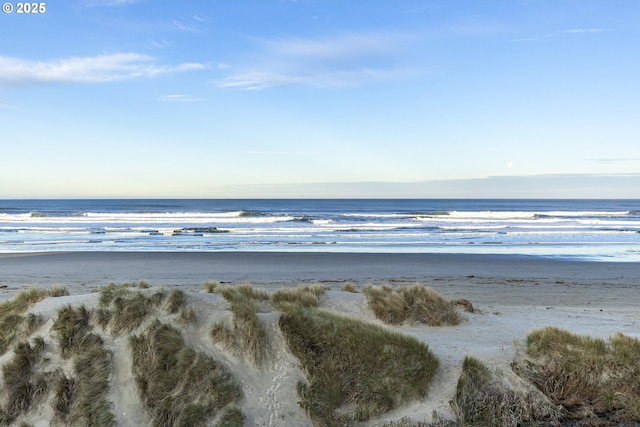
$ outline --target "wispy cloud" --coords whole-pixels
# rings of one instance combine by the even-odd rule
[[[574,28],[576,29],[571,29],[554,32],[547,33],[518,38],[511,41],[518,42],[545,42],[553,40],[558,38],[562,36],[581,35],[601,33],[606,32],[612,30],[601,28]]]
[[[30,84],[64,82],[99,83],[139,78],[148,78],[163,74],[205,69],[206,65],[198,63],[184,63],[176,65],[161,65],[151,56],[134,53],[117,53],[85,57],[74,57],[44,61],[37,61],[5,56],[0,56],[0,68],[2,72],[0,76],[0,85],[26,85]]]
[[[160,97],[159,100],[166,102],[179,102],[183,103],[198,102],[205,101],[205,98],[200,98],[189,95],[181,94],[173,94]]]
[[[226,75],[215,82],[218,87],[251,90],[258,90],[273,87],[295,85],[321,87],[341,87],[366,84],[385,79],[400,78],[414,72],[408,67],[398,65],[398,54],[415,38],[408,34],[394,33],[372,33],[368,34],[346,33],[331,37],[319,38],[300,38],[296,37],[255,40],[256,52],[251,55],[250,65],[224,63],[225,67],[219,67]]]

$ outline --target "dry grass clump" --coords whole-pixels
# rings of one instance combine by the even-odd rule
[[[183,308],[186,302],[186,296],[183,290],[177,289],[173,289],[169,295],[166,304],[166,308],[168,313],[172,314],[176,314],[179,310]]]
[[[12,298],[1,303],[0,304],[0,319],[12,314],[20,314],[27,310],[29,306],[38,302],[49,296],[56,297],[68,295],[68,291],[64,288],[59,286],[53,286],[50,290],[44,289],[32,288],[21,292]]]
[[[2,367],[3,378],[4,382],[2,391],[5,398],[5,404],[1,411],[0,420],[0,425],[9,425],[21,414],[27,412],[29,408],[48,392],[48,382],[51,375],[37,369],[44,347],[44,342],[43,338],[36,338],[32,346],[27,340],[15,345],[13,358]]]
[[[153,426],[166,426],[173,425],[196,426],[205,425],[208,419],[227,406],[235,403],[241,396],[241,388],[229,372],[220,364],[201,352],[197,352],[186,346],[178,330],[156,321],[144,333],[130,338],[129,344],[132,356],[132,368],[139,394],[144,406],[150,414]]]
[[[40,316],[30,313],[25,316],[22,316],[18,314],[9,314],[3,317],[0,317],[0,355],[4,354],[16,341],[26,338],[37,329],[41,322]]]
[[[509,386],[504,377],[489,370],[484,364],[474,357],[466,356],[463,362],[462,373],[458,381],[455,402],[453,406],[462,425],[505,426],[531,425],[544,422],[547,426],[561,417],[561,411],[538,391],[532,388],[520,388]]]
[[[555,327],[548,327],[530,333],[527,337],[527,353],[534,361],[520,367],[521,372],[556,403],[562,405],[576,418],[587,417],[619,423],[640,422],[640,343],[638,339],[618,334],[612,337],[608,341],[573,334]]]
[[[389,287],[370,286],[363,290],[368,300],[369,306],[378,319],[390,324],[400,324],[407,320],[432,326],[441,326],[456,325],[461,322],[461,316],[456,310],[454,304],[448,301],[430,287],[417,284],[413,286],[402,286],[395,290]]]
[[[136,291],[131,291],[125,288],[106,289],[101,293],[99,307],[96,311],[96,322],[104,328],[110,327],[112,335],[116,336],[121,334],[130,332],[141,325],[151,312],[152,308],[152,303],[150,299],[146,297],[141,293]]]
[[[248,358],[254,364],[259,365],[265,357],[267,342],[267,332],[257,316],[257,306],[255,299],[269,298],[265,291],[257,291],[248,286],[240,286],[238,287],[225,287],[222,292],[226,299],[230,302],[233,315],[233,325],[230,330],[222,324],[215,324],[211,331],[211,336],[214,342],[220,343],[240,356]]]
[[[352,283],[348,282],[346,283],[345,283],[341,290],[345,292],[359,293],[357,289]]]
[[[219,293],[220,291],[220,285],[217,281],[209,280],[204,283],[202,290],[203,290],[208,293]]]
[[[317,285],[313,285],[309,286],[299,286],[295,288],[285,288],[277,290],[273,293],[271,298],[275,308],[283,310],[286,310],[288,305],[294,305],[302,307],[317,307],[320,297],[326,290],[325,286]]]
[[[69,305],[61,309],[52,327],[63,357],[73,359],[75,377],[69,378],[63,375],[58,381],[56,387],[56,396],[53,406],[58,418],[69,425],[113,426],[116,421],[111,411],[111,403],[107,400],[112,364],[111,354],[104,346],[102,338],[98,335],[92,332],[91,319],[91,314],[83,305],[75,309]]]
[[[430,352],[427,346],[413,338],[364,322],[318,309],[289,306],[280,319],[280,326],[286,338],[290,351],[300,360],[309,384],[299,383],[298,390],[301,404],[309,413],[316,424],[324,426],[347,426],[391,410],[411,400],[424,397],[438,367],[438,361]]]
[[[244,427],[245,418],[243,414],[240,409],[235,406],[230,406],[225,409],[222,415],[218,421],[215,425],[215,427]]]

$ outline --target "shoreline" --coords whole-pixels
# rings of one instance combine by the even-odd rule
[[[590,306],[596,304],[611,306],[632,306],[639,288],[640,264],[562,259],[515,255],[391,253],[254,252],[37,252],[0,254],[0,299],[8,298],[13,291],[31,287],[55,285],[66,286],[73,295],[112,283],[146,281],[153,285],[171,285],[196,290],[208,280],[229,284],[248,283],[270,289],[301,284],[320,283],[334,290],[340,289],[346,281],[362,288],[371,284],[390,284],[394,286],[422,283],[430,286],[449,298],[467,298],[475,304]]]

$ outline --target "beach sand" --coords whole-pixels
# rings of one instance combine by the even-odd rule
[[[229,285],[247,283],[270,291],[289,286],[318,283],[330,289],[320,300],[320,306],[382,325],[369,311],[364,294],[339,291],[347,281],[361,290],[372,283],[398,286],[419,283],[430,286],[447,299],[467,298],[476,308],[477,313],[463,313],[464,320],[460,325],[451,327],[428,327],[408,324],[393,328],[426,342],[442,364],[426,399],[411,403],[368,424],[379,425],[386,420],[397,420],[406,416],[416,420],[429,421],[434,410],[443,418],[454,418],[450,405],[465,355],[474,355],[491,366],[507,369],[515,354],[514,341],[523,341],[531,329],[552,325],[577,333],[606,338],[617,332],[640,338],[640,264],[590,262],[503,255],[307,253],[130,253],[79,252],[75,253],[0,254],[0,299],[7,299],[24,288],[60,285],[69,289],[70,297],[50,298],[35,305],[31,311],[51,316],[58,307],[69,302],[95,304],[96,298],[89,293],[94,289],[107,284],[144,280],[151,285],[178,287],[189,293],[189,302],[209,312],[200,319],[200,332],[191,333],[187,340],[198,348],[212,347],[207,331],[214,319],[220,318],[223,303],[200,291],[204,282],[210,280]],[[295,386],[301,375],[295,359],[282,347],[272,358],[268,370],[249,369],[237,358],[224,356],[228,365],[245,386],[245,395],[241,407],[247,418],[247,425],[282,426],[311,424],[298,406]],[[118,425],[146,425],[148,418],[130,395],[136,393],[126,370],[116,367],[114,399]],[[265,318],[273,328],[277,328],[277,320]],[[47,425],[36,418],[28,420],[36,425]],[[115,352],[117,362],[122,352]]]

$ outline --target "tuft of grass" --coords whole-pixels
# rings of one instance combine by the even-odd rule
[[[17,340],[24,339],[36,330],[41,323],[41,316],[30,313],[25,316],[22,316],[18,314],[9,314],[1,318],[0,319],[0,355],[4,354]]]
[[[170,293],[168,298],[166,304],[167,311],[171,314],[179,313],[177,312],[183,308],[186,302],[186,296],[183,290],[175,289]]]
[[[14,355],[12,359],[2,367],[3,378],[4,380],[3,391],[6,396],[6,403],[3,411],[13,419],[29,410],[33,402],[46,393],[47,389],[47,383],[43,375],[37,375],[35,371],[35,367],[39,360],[42,350],[39,346],[32,347],[28,342],[24,341],[17,344],[14,349]]]
[[[90,323],[91,319],[91,312],[83,305],[77,308],[68,305],[58,310],[58,315],[52,326],[52,330],[57,339],[60,350],[63,357],[67,358],[81,350],[84,346],[91,345],[95,338],[88,333],[93,329]]]
[[[400,334],[375,325],[315,308],[290,306],[280,318],[280,326],[291,352],[299,359],[309,384],[299,383],[298,388],[300,405],[306,409],[316,424],[326,426],[347,426],[391,410],[408,401],[424,397],[437,370],[439,362],[426,345],[411,337]]]
[[[34,288],[29,289],[21,292],[12,298],[1,303],[0,304],[0,319],[13,314],[20,314],[27,310],[29,306],[38,302],[49,296],[59,296],[68,295],[66,289],[57,286],[53,286],[50,290]]]
[[[275,291],[272,295],[272,301],[275,307],[282,310],[286,310],[288,305],[294,305],[307,308],[318,306],[320,296],[326,291],[326,288],[320,285],[314,285],[310,286],[301,286],[294,288],[285,288]]]
[[[151,299],[144,296],[141,292],[129,290],[127,287],[118,286],[106,288],[101,292],[99,306],[95,313],[95,318],[97,323],[104,328],[110,327],[112,335],[116,336],[121,334],[130,332],[141,325],[146,318],[151,313],[152,303]]]
[[[215,427],[243,427],[244,425],[245,419],[244,415],[238,407],[234,406],[228,406],[224,411],[218,422],[215,425]]]
[[[112,367],[111,353],[104,346],[102,338],[98,335],[92,332],[91,319],[91,314],[83,305],[75,309],[70,306],[65,306],[58,312],[58,316],[52,327],[57,339],[63,358],[73,358],[75,377],[68,379],[62,375],[56,384],[56,399],[52,405],[56,414],[65,423],[71,425],[114,426],[115,419],[111,411],[111,405],[107,398]]]
[[[589,414],[599,419],[610,420],[620,423],[638,422],[640,418],[640,340],[617,333],[607,341],[586,336],[578,335],[553,327],[547,327],[531,332],[527,337],[527,354],[533,361],[520,368],[520,372],[555,402],[562,405],[575,417],[579,418]]]
[[[209,280],[204,283],[202,290],[203,289],[205,292],[210,293],[219,293],[221,292],[221,288],[219,283],[215,281]]]
[[[548,424],[558,420],[561,415],[555,405],[533,390],[517,390],[506,385],[501,377],[495,374],[476,358],[468,356],[463,361],[462,373],[458,381],[454,408],[462,425],[505,426],[528,425],[544,422]]]
[[[256,300],[269,300],[269,294],[265,291],[260,289],[256,289],[251,286],[247,284],[243,284],[236,286],[227,286],[223,288],[220,288],[220,292],[228,301],[232,301],[240,298]]]
[[[230,303],[233,316],[233,325],[232,330],[227,329],[223,324],[215,324],[210,334],[214,342],[219,342],[227,348],[248,359],[255,365],[259,365],[265,357],[267,342],[267,334],[257,315],[257,305],[255,299],[269,298],[265,291],[257,291],[248,286],[224,287],[223,294]]]
[[[358,291],[357,289],[352,283],[348,282],[346,283],[345,283],[341,290],[347,292],[358,293]]]
[[[228,370],[202,352],[197,352],[186,346],[178,330],[156,321],[139,336],[132,336],[129,342],[132,358],[132,372],[137,385],[139,394],[144,406],[151,416],[153,426],[181,425],[196,426],[205,425],[207,419],[215,415],[226,406],[235,403],[241,396],[241,389]]]
[[[455,305],[445,299],[433,289],[427,286],[417,284],[413,286],[403,286],[394,290],[387,286],[381,288],[376,286],[367,287],[364,292],[367,297],[369,306],[377,318],[389,324],[399,324],[408,321],[434,326],[458,325],[461,321],[461,315],[455,310]]]

